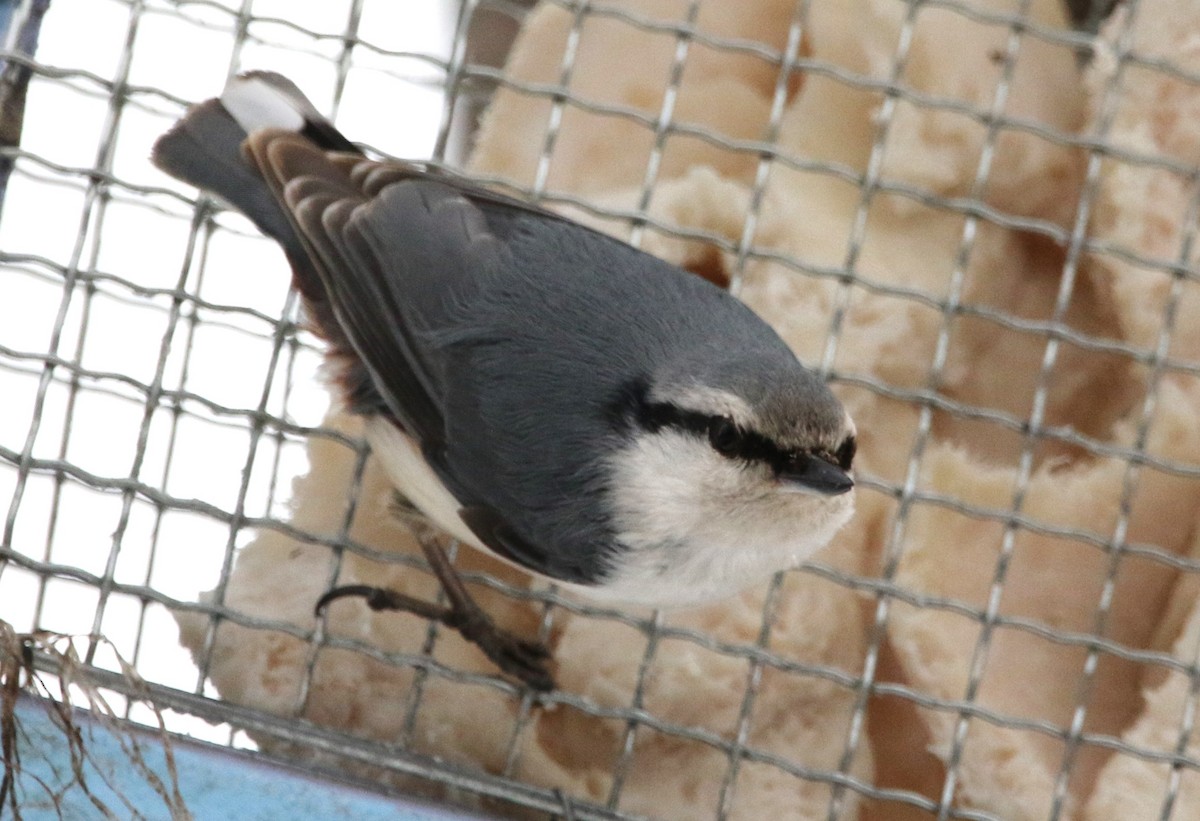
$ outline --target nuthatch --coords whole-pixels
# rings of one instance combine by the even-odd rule
[[[545,209],[411,163],[369,160],[322,116],[291,82],[275,73],[250,72],[233,79],[221,97],[197,105],[155,144],[153,160],[163,171],[226,199],[283,246],[314,329],[328,342],[328,359],[347,409],[364,417],[367,439],[395,487],[450,535],[596,600],[662,607],[688,606],[726,596],[801,561],[826,544],[851,515],[856,429],[821,378],[805,368],[773,330],[741,302],[703,279]],[[477,643],[501,668],[541,690],[552,686],[545,649],[498,629],[471,598],[437,546],[425,548],[451,604],[440,609],[390,591],[359,585],[329,591],[317,608],[342,595],[363,595],[375,609],[411,609],[443,620]]]

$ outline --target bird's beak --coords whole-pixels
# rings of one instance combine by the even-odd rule
[[[842,495],[854,488],[854,479],[844,470],[820,458],[811,457],[779,474],[779,479],[784,488],[802,492],[808,492],[826,496]]]

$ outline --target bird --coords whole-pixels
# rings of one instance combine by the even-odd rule
[[[366,440],[397,492],[451,537],[598,603],[669,609],[695,606],[727,597],[798,564],[824,546],[852,516],[857,429],[820,374],[802,364],[781,337],[748,306],[717,285],[604,233],[431,164],[369,157],[335,128],[287,77],[260,69],[233,76],[220,96],[194,105],[154,144],[150,158],[159,169],[230,204],[283,248],[309,324],[325,342],[329,379],[346,410],[363,418]],[[554,687],[546,646],[500,629],[470,595],[439,544],[421,542],[447,597],[444,607],[369,584],[330,589],[317,604],[318,613],[335,598],[362,597],[375,610],[410,610],[456,629],[507,674],[538,691]]]

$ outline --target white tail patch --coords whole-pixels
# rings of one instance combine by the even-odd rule
[[[297,103],[287,91],[272,84],[261,76],[237,76],[229,82],[220,98],[221,103],[248,134],[263,128],[278,128],[299,132],[305,125],[305,115],[297,108]]]

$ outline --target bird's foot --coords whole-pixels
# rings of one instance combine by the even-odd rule
[[[554,679],[545,667],[552,654],[543,642],[524,639],[499,627],[494,620],[477,607],[452,612],[451,620],[445,623],[458,630],[463,637],[477,646],[504,672],[520,680],[533,689],[543,693],[554,689]]]
[[[529,641],[499,627],[494,620],[471,600],[467,605],[455,608],[440,606],[393,590],[365,585],[348,585],[330,590],[319,599],[315,609],[319,615],[328,604],[335,600],[350,597],[361,597],[373,611],[406,611],[437,622],[457,631],[468,641],[476,645],[503,672],[519,680],[534,690],[545,692],[554,689],[554,681],[545,664],[551,657],[549,649],[541,642]]]

